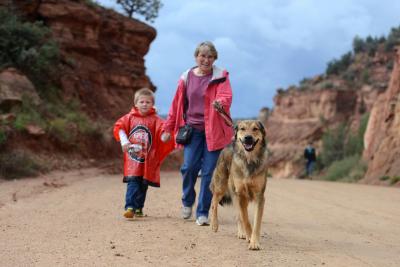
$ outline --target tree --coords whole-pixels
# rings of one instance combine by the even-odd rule
[[[361,38],[358,36],[356,36],[353,40],[353,50],[355,54],[362,52],[366,51],[365,50],[365,41]]]
[[[158,16],[158,12],[159,10],[162,6],[162,4],[160,0],[117,0],[116,2],[121,5],[123,9],[131,19],[134,13],[144,16],[145,20],[148,21],[153,22],[156,17]]]
[[[12,12],[6,9],[0,8],[0,70],[4,69],[8,67],[13,67],[23,72],[35,85],[39,91],[46,89],[57,74],[58,69],[57,66],[60,60],[59,53],[59,49],[57,44],[51,37],[51,32],[49,28],[44,26],[42,22],[36,22],[32,23],[23,21]]]

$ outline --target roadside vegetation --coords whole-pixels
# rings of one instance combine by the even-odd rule
[[[80,103],[76,98],[65,102],[62,97],[62,93],[58,83],[62,67],[57,43],[51,38],[50,29],[41,22],[33,22],[24,21],[11,12],[5,9],[0,9],[0,71],[10,67],[15,68],[28,77],[33,84],[42,101],[40,105],[34,104],[30,97],[22,97],[22,103],[5,108],[0,106],[0,177],[8,179],[36,175],[47,170],[46,162],[39,160],[36,153],[31,153],[26,149],[16,149],[19,140],[23,142],[24,138],[28,136],[27,127],[33,125],[45,133],[42,138],[50,140],[53,145],[64,150],[75,150],[83,138],[94,138],[99,141],[102,137],[101,122],[93,122],[85,113],[80,110]],[[13,146],[8,146],[9,142],[13,142]],[[3,119],[7,117],[12,119]]]
[[[317,167],[322,175],[320,179],[332,181],[338,181],[355,182],[362,178],[366,171],[367,166],[362,159],[362,155],[364,144],[363,140],[369,117],[369,114],[364,114],[361,120],[359,128],[357,132],[353,133],[350,129],[348,125],[344,124],[339,125],[337,128],[329,130],[322,136],[322,151],[317,160]]]
[[[352,90],[366,84],[372,85],[372,88],[377,89],[382,89],[382,84],[373,80],[370,69],[373,65],[374,58],[378,52],[383,53],[389,53],[393,52],[395,47],[400,45],[400,26],[392,28],[388,36],[375,37],[369,36],[362,38],[358,36],[354,37],[352,46],[352,50],[345,53],[337,59],[333,59],[327,63],[327,66],[324,74],[316,82],[314,79],[304,78],[301,80],[298,86],[290,85],[287,89],[279,88],[276,90],[278,95],[283,95],[294,90],[303,91],[313,89]],[[387,70],[391,70],[393,67],[393,57],[387,57],[385,62]],[[344,82],[342,86],[335,86],[332,80],[343,80]],[[358,67],[363,65],[363,68]]]

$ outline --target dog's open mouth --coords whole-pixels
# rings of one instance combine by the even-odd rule
[[[244,140],[244,141],[240,139],[239,139],[241,142],[245,150],[249,152],[253,150],[258,142],[259,140],[260,139],[254,140],[256,141],[252,140]]]

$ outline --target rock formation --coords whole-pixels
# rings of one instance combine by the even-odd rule
[[[380,168],[385,159],[384,152],[380,159],[376,159],[376,151],[380,145],[383,152],[389,146],[395,147],[397,143],[389,142],[397,140],[393,135],[389,138],[386,131],[390,122],[386,122],[385,127],[381,124],[390,117],[387,105],[388,101],[395,102],[395,96],[399,91],[398,79],[393,74],[389,90],[384,94],[389,80],[391,71],[387,68],[393,57],[393,53],[384,53],[380,48],[372,58],[364,53],[356,54],[354,61],[344,73],[353,75],[352,80],[338,75],[320,75],[301,83],[299,87],[294,86],[284,90],[280,89],[274,99],[274,107],[264,122],[267,128],[268,144],[271,151],[270,164],[270,173],[273,177],[284,178],[300,177],[304,172],[304,166],[303,151],[308,142],[312,141],[316,147],[317,153],[321,152],[322,136],[326,130],[335,128],[341,123],[346,123],[353,132],[357,131],[360,124],[361,116],[373,110],[366,139],[367,149],[365,157],[372,162],[366,176],[376,180],[376,173],[388,173],[373,171],[375,164]],[[391,165],[390,173],[400,173]],[[260,119],[265,116],[265,112],[260,111]],[[390,159],[395,163],[395,151]],[[391,110],[396,110],[396,106],[391,105]],[[396,65],[394,72],[400,68]]]
[[[271,159],[271,166],[270,171],[272,176],[286,178],[295,177],[299,177],[304,169],[303,151],[309,141],[314,141],[318,150],[323,132],[329,126],[336,125],[352,114],[356,106],[356,91],[334,90],[308,90],[303,92],[295,91],[275,96],[274,101],[274,109],[266,123],[269,148],[272,152]]]
[[[145,64],[144,57],[156,35],[155,29],[146,24],[134,19],[130,19],[113,11],[93,4],[89,5],[85,0],[33,0],[29,1],[21,0],[0,0],[0,5],[11,5],[26,17],[33,21],[40,20],[52,30],[52,35],[59,45],[63,64],[60,82],[66,99],[77,97],[80,101],[83,109],[93,118],[100,117],[113,120],[131,108],[134,93],[138,88],[145,87],[155,89],[145,72]]]
[[[23,97],[29,98],[31,102],[35,105],[39,105],[41,102],[39,95],[38,95],[34,86],[28,78],[22,74],[18,70],[11,68],[9,68],[0,72],[0,109],[1,113],[6,113],[10,111],[14,106],[18,105],[22,105]]]
[[[368,163],[368,170],[362,182],[375,184],[384,182],[382,178],[387,177],[400,176],[400,93],[400,50],[397,49],[394,66],[391,76],[389,86],[385,93],[381,94],[373,106],[364,139],[365,148],[363,156]]]

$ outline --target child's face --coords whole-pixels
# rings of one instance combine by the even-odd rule
[[[139,112],[143,115],[147,114],[153,106],[154,105],[153,100],[154,99],[150,96],[139,96],[135,105],[135,106],[139,111]]]

